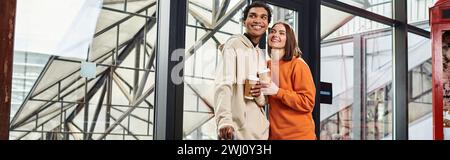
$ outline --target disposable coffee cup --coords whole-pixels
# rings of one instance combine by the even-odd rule
[[[253,100],[254,98],[251,93],[251,91],[250,93],[252,87],[256,86],[257,82],[258,84],[259,79],[258,77],[251,75],[252,76],[247,76],[249,77],[245,80],[244,89],[244,98],[249,100]]]
[[[266,68],[266,69],[259,71],[258,74],[260,81],[263,84],[270,84],[271,82],[270,69]]]

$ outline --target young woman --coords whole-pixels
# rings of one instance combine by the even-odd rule
[[[312,76],[309,67],[301,57],[301,52],[298,46],[293,29],[287,23],[279,22],[274,24],[269,33],[268,40],[268,51],[271,59],[268,63],[269,68],[271,69],[272,81],[270,84],[263,84],[261,91],[264,95],[269,95],[269,106],[270,104],[269,114],[270,128],[269,139],[276,140],[316,140],[314,120],[313,122],[312,113],[315,101],[315,97],[316,91]]]

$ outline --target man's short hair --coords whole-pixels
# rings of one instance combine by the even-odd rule
[[[243,16],[242,20],[245,21],[247,19],[248,15],[249,12],[251,8],[254,8],[259,7],[263,8],[267,11],[268,15],[268,23],[272,22],[271,21],[272,15],[272,11],[270,7],[266,4],[262,2],[258,1],[256,1],[250,4],[251,5],[246,6],[243,12]]]

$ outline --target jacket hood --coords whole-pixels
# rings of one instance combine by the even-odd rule
[[[254,47],[252,42],[250,42],[252,41],[248,39],[245,35],[241,34],[238,34],[234,35],[230,38],[237,38],[243,42],[246,46],[246,47],[250,47],[252,48]]]

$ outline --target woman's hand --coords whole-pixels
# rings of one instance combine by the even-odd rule
[[[261,88],[261,92],[265,95],[276,95],[278,93],[279,89],[279,87],[273,82],[269,83],[271,84],[265,85],[264,84],[263,88]]]

